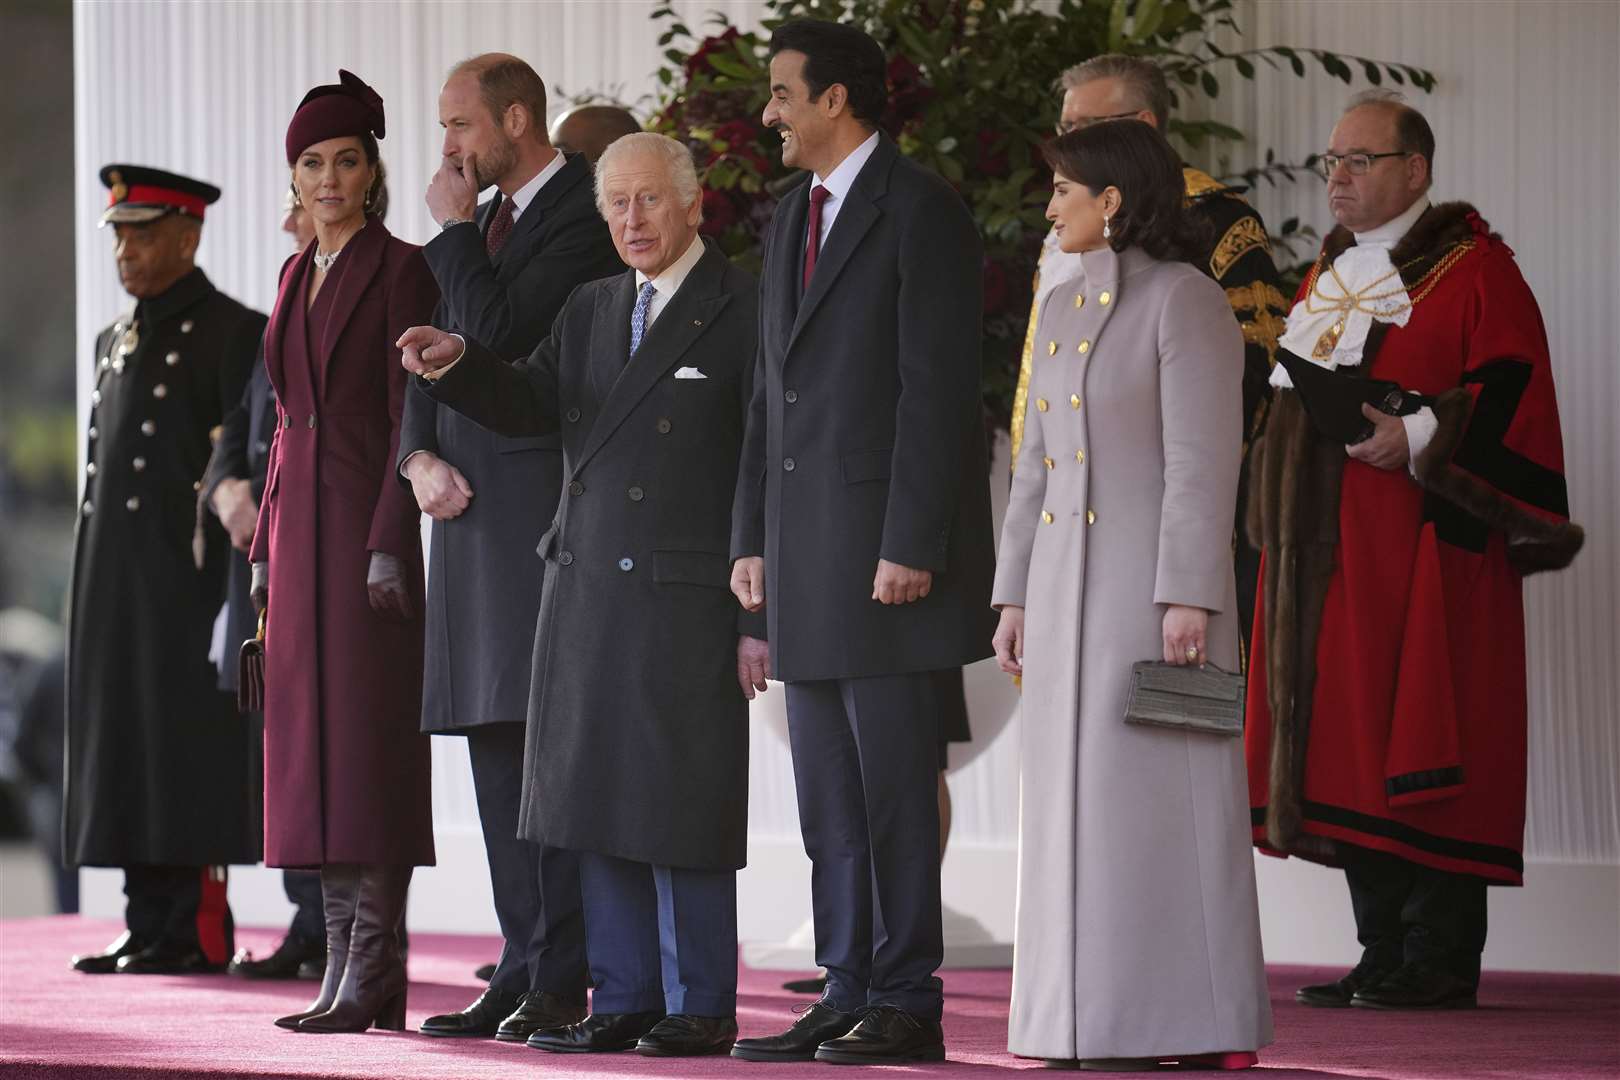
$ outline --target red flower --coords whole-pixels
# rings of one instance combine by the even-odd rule
[[[721,125],[715,132],[715,137],[726,142],[731,152],[736,152],[746,147],[756,139],[762,129],[757,124],[741,119],[733,119]]]
[[[729,196],[724,192],[706,189],[703,194],[703,218],[699,232],[709,236],[719,236],[726,232],[738,219],[737,209]]]
[[[709,68],[708,56],[717,51],[731,49],[731,42],[740,36],[737,27],[728,27],[722,34],[705,38],[685,62],[684,69],[688,79]]]
[[[1004,134],[991,129],[982,129],[977,136],[977,156],[975,166],[976,171],[982,175],[998,177],[1007,175],[1009,167]]]

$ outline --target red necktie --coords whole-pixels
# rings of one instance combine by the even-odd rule
[[[808,291],[817,261],[820,239],[820,226],[822,206],[831,193],[823,186],[819,184],[813,187],[809,195],[809,207],[803,276],[803,288]]]
[[[486,235],[486,250],[492,260],[499,252],[514,226],[513,209],[513,200],[508,197],[502,197],[501,203],[488,228]]]

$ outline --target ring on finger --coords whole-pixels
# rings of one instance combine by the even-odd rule
[[[1190,645],[1186,650],[1185,654],[1186,658],[1189,662],[1196,661],[1200,653],[1199,647],[1195,645]]]

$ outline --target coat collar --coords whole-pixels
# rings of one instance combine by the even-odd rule
[[[731,298],[723,288],[728,259],[710,240],[704,240],[704,253],[646,333],[635,355],[621,369],[607,391],[572,470],[577,475],[644,397],[710,327]],[[599,344],[592,359],[592,378],[601,394],[602,381],[629,348],[629,323],[637,289],[634,270],[628,270],[613,284],[609,301],[598,308],[593,341]]]
[[[159,296],[140,301],[136,304],[134,318],[154,326],[198,302],[213,292],[214,288],[204,272],[199,268],[193,268]]]
[[[589,181],[591,171],[582,154],[565,155],[559,171],[543,184],[515,222],[506,242],[492,261],[497,269],[508,263],[526,261],[529,247],[538,239],[540,226],[549,210],[553,208],[580,183]],[[480,233],[486,235],[498,201],[492,198],[479,207],[477,218]]]
[[[329,316],[325,324],[319,350],[318,369],[322,374],[327,370],[338,339],[349,324],[359,300],[379,271],[390,234],[379,218],[369,217],[364,227],[345,245],[344,256],[339,262],[340,271],[336,280],[322,287],[336,287]],[[306,273],[316,245],[312,244],[305,254],[305,266],[301,267]],[[302,290],[293,300],[303,304]]]
[[[824,249],[820,252],[810,286],[800,302],[789,341],[789,347],[829,292],[867,233],[882,215],[881,203],[887,194],[893,167],[898,155],[898,148],[887,135],[880,135],[878,143],[868,160],[857,175],[828,235]],[[805,183],[790,196],[799,205],[790,217],[799,223],[787,236],[803,240],[808,210],[808,187]],[[796,295],[802,274],[802,259],[788,258],[793,263],[790,295]],[[802,245],[794,244],[791,249],[802,253]]]

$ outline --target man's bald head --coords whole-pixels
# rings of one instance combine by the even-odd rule
[[[584,154],[589,162],[594,164],[610,144],[622,136],[640,131],[642,126],[629,111],[621,107],[604,105],[583,105],[569,110],[557,118],[552,127],[550,139],[553,145],[562,150]]]

